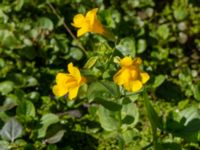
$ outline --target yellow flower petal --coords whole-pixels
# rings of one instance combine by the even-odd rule
[[[73,76],[71,80],[72,81],[67,82],[65,85],[68,89],[73,88],[79,86],[78,82],[74,79],[73,80]]]
[[[78,14],[74,16],[72,25],[75,27],[80,28],[83,26],[81,25],[85,22],[85,18],[82,14]]]
[[[68,64],[68,70],[70,74],[71,75],[76,78],[76,79],[78,82],[78,84],[81,80],[81,76],[80,72],[78,68],[73,66],[73,63],[69,63],[71,64]]]
[[[70,76],[65,73],[58,73],[56,76],[56,83],[58,84],[68,82],[66,81],[70,79]]]
[[[130,78],[130,73],[128,69],[120,69],[116,74],[114,77],[114,82],[118,84],[119,85],[121,85],[127,82],[128,82],[128,81]]]
[[[78,92],[79,86],[69,89],[69,99],[71,100],[77,96]]]
[[[121,58],[120,65],[123,66],[127,66],[125,67],[131,66],[133,62],[131,57],[126,57],[122,59]]]
[[[131,70],[130,68],[130,72],[131,78],[132,80],[136,80],[138,77],[139,72],[138,69],[132,68]]]
[[[141,81],[137,80],[136,81],[132,81],[131,83],[132,89],[131,88],[132,92],[136,92],[140,90],[142,87],[143,86]]]
[[[88,32],[89,32],[89,29],[86,27],[84,27],[80,29],[77,31],[77,37],[79,37],[83,35]]]
[[[99,33],[100,34],[104,34],[105,32],[105,30],[102,24],[101,24],[96,18],[92,27],[92,32]]]
[[[98,8],[95,8],[87,12],[86,17],[87,20],[90,20],[90,25],[93,25],[96,17],[96,14],[98,10]]]
[[[138,57],[137,57],[133,59],[133,63],[136,64],[140,65],[142,63],[142,59]]]
[[[52,89],[55,96],[56,96],[60,97],[65,95],[68,91],[69,90],[65,87],[57,85],[53,86],[53,89]]]
[[[149,80],[150,77],[149,77],[148,73],[142,72],[144,73],[140,73],[142,83],[144,84],[145,83]]]
[[[128,91],[132,91],[131,85],[130,82],[131,81],[127,82],[123,84],[124,88]]]

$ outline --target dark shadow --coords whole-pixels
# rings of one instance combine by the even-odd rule
[[[70,147],[75,150],[97,150],[98,144],[98,140],[89,134],[88,134],[81,132],[76,131],[73,131],[65,133],[64,137],[62,139],[63,142],[58,143],[58,147],[66,147],[66,145]]]
[[[174,0],[165,0],[161,1],[159,0],[155,0],[155,10],[157,10],[159,12],[163,11],[163,9],[164,9],[166,5],[172,5],[173,1]]]
[[[0,128],[1,130],[4,125],[5,124],[1,118],[0,121]]]
[[[158,143],[158,147],[156,147],[160,150],[181,150],[181,148],[180,144],[168,142],[164,142],[166,143]]]
[[[108,101],[98,97],[98,98],[95,99],[95,102],[98,104],[102,105],[107,109],[113,111],[120,111],[122,107],[121,105],[111,101]]]
[[[135,120],[134,117],[133,117],[129,115],[127,115],[122,121],[123,124],[132,124],[134,121]]]
[[[156,90],[156,95],[158,98],[163,99],[170,102],[174,102],[176,103],[183,99],[184,98],[183,95],[184,95],[181,91],[180,86],[178,86],[178,85],[174,83],[169,81],[165,81],[164,83],[159,86]]]
[[[194,4],[192,5],[200,7],[200,3],[199,0],[189,0],[189,3]]]

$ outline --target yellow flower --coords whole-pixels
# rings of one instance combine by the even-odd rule
[[[101,34],[104,34],[105,30],[103,26],[99,21],[97,18],[96,14],[98,10],[98,8],[94,8],[96,9],[93,9],[87,12],[85,16],[82,14],[78,14],[75,16],[74,16],[72,25],[77,28],[79,28],[77,34],[78,37],[88,32],[93,32]]]
[[[115,83],[122,86],[126,89],[131,92],[136,92],[140,90],[143,86],[143,84],[144,84],[148,81],[150,77],[149,77],[148,73],[142,72],[139,67],[142,62],[143,61],[139,58],[135,58],[133,59],[130,57],[126,57],[122,59],[121,59],[120,63],[121,69],[114,75],[113,79]]]
[[[53,86],[53,91],[54,95],[58,96],[59,97],[63,96],[68,93],[68,96],[70,100],[71,100],[77,96],[79,87],[84,83],[86,82],[86,79],[83,77],[82,77],[78,68],[73,66],[73,63],[69,63],[71,64],[68,64],[68,72],[70,73],[58,73],[56,76],[56,85]]]

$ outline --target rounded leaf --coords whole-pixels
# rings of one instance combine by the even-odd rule
[[[11,119],[7,121],[5,125],[3,127],[1,131],[1,134],[2,138],[6,139],[12,142],[14,142],[15,139],[21,136],[23,129],[22,125],[14,118],[11,118]]]

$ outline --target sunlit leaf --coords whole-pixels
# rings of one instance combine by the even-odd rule
[[[35,108],[32,102],[27,100],[23,100],[25,101],[21,102],[17,108],[17,113],[19,116],[22,115],[29,117],[29,116],[34,117],[35,117]]]
[[[117,130],[119,126],[119,122],[116,118],[114,112],[110,111],[102,106],[100,106],[98,110],[99,121],[100,121],[102,128],[104,128],[104,130],[109,131]]]
[[[95,57],[93,57],[89,58],[85,65],[84,64],[84,68],[89,69],[95,64],[98,58],[96,55]]]
[[[54,24],[53,23],[50,19],[45,17],[40,17],[42,18],[39,18],[37,22],[37,26],[42,29],[52,30],[54,28]]]
[[[62,138],[65,132],[65,130],[61,130],[59,131],[54,135],[46,139],[45,142],[50,143],[48,144],[53,144],[59,142]]]
[[[3,141],[0,141],[0,146],[1,150],[9,150],[9,142],[5,141],[1,140]]]
[[[16,95],[12,94],[8,94],[10,95],[7,95],[7,97],[4,102],[2,106],[0,106],[0,112],[3,111],[5,111],[11,109],[16,106],[17,106],[18,99]]]
[[[155,80],[153,86],[155,88],[161,85],[165,80],[165,76],[163,75],[159,75],[155,77]]]
[[[131,102],[127,104],[123,104],[122,107],[121,114],[122,124],[122,128],[126,129],[127,128],[131,126],[132,127],[133,127],[138,123],[139,119],[139,113],[138,109],[134,103]]]
[[[192,88],[194,94],[195,100],[196,98],[199,102],[200,100],[200,83],[196,83],[198,84],[195,84]]]
[[[46,135],[46,131],[48,127],[52,124],[57,123],[59,121],[59,117],[57,115],[49,113],[50,114],[44,114],[46,115],[42,116],[41,120],[41,124],[42,126],[38,131],[38,138],[41,138],[45,136]]]
[[[130,55],[130,56],[134,57],[136,53],[136,49],[135,40],[132,36],[132,38],[130,37],[126,37],[128,38],[121,39],[118,45],[116,45],[116,49],[124,56]]]
[[[0,93],[3,95],[5,95],[9,93],[13,90],[14,86],[14,83],[10,81],[2,81],[4,82],[0,82]]]
[[[1,130],[1,134],[2,138],[6,139],[12,142],[14,142],[16,138],[20,137],[22,133],[23,129],[22,125],[14,118],[10,118],[12,119],[8,120]]]

